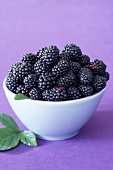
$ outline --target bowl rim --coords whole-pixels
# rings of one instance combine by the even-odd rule
[[[86,101],[88,101],[95,98],[104,93],[104,92],[106,88],[105,86],[105,88],[100,91],[100,92],[93,94],[93,95],[78,99],[73,100],[61,101],[48,101],[36,100],[30,99],[32,98],[21,100],[15,100],[15,102],[29,102],[36,103],[51,104],[55,104],[55,105],[59,104],[63,104],[76,103]],[[16,94],[9,90],[6,85],[6,80],[7,76],[6,76],[3,81],[3,87],[4,91],[10,95],[12,99],[13,97],[13,100]]]

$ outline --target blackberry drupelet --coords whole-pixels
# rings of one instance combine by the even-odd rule
[[[106,69],[106,65],[104,64],[102,60],[95,59],[93,63],[92,61],[89,66],[89,67],[93,72],[95,74],[103,75]]]
[[[12,77],[8,76],[6,80],[6,85],[9,90],[15,93],[16,93],[16,89],[19,85],[19,83],[16,77]]]
[[[21,93],[27,96],[29,96],[29,90],[24,87],[26,86],[22,85],[19,85],[16,90],[16,94]]]
[[[81,68],[81,65],[77,62],[75,62],[71,61],[70,64],[70,68],[75,74],[78,73]]]
[[[93,80],[93,75],[92,71],[88,68],[84,67],[85,68],[81,68],[81,70],[80,70],[78,75],[80,80],[80,83],[86,85],[91,84]]]
[[[73,100],[81,98],[82,95],[81,94],[79,90],[80,89],[76,89],[78,88],[71,86],[73,87],[69,87],[67,90],[68,99],[71,100]]]
[[[89,65],[90,61],[90,57],[86,55],[83,55],[82,53],[81,58],[81,66],[84,66]]]
[[[89,85],[80,85],[78,88],[80,91],[82,95],[82,97],[84,97],[91,96],[93,93],[93,87]]]
[[[82,52],[80,48],[74,44],[68,44],[70,45],[66,44],[68,45],[64,46],[64,48],[62,52],[62,53],[66,53],[65,52],[69,54],[70,54],[71,60],[73,61],[80,62],[81,60],[81,58]]]
[[[57,65],[55,65],[52,69],[52,71],[53,75],[60,76],[64,75],[69,69],[70,66],[68,61],[64,60],[60,60]]]
[[[38,76],[37,78],[36,74],[29,74],[29,75],[25,77],[23,83],[24,81],[25,88],[30,89],[37,87],[38,81]]]
[[[35,88],[31,89],[31,91],[29,93],[30,98],[36,100],[40,100],[42,97],[41,91],[38,89]]]
[[[76,79],[75,74],[71,71],[68,72],[63,76],[58,79],[57,84],[58,87],[66,87],[66,88],[73,85],[74,84],[76,84]]]
[[[44,73],[43,75],[42,73],[39,77],[38,85],[39,89],[43,91],[44,90],[52,88],[55,84],[56,82],[56,77],[51,73]]]
[[[47,65],[46,66],[43,62],[43,59],[41,59],[35,63],[34,66],[34,70],[37,75],[40,75],[47,72],[51,72],[51,66]]]
[[[20,61],[24,62],[28,62],[32,64],[34,64],[37,60],[37,58],[35,54],[29,53],[28,54],[24,54],[22,57],[22,60]]]
[[[93,87],[95,92],[98,92],[105,88],[106,84],[106,78],[102,76],[95,76],[93,83]]]
[[[54,88],[47,90],[45,90],[42,94],[43,100],[48,101],[63,101],[67,100],[67,94],[65,88],[61,87],[54,87]]]

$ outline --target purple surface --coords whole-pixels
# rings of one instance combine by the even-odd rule
[[[0,111],[11,115],[18,123],[21,128],[25,129],[25,128],[15,115],[8,103],[2,88],[2,82],[7,73],[9,66],[13,63],[20,61],[21,55],[27,52],[36,52],[40,47],[53,44],[57,45],[60,49],[67,43],[74,43],[81,47],[82,51],[90,56],[92,60],[96,58],[102,59],[108,65],[107,69],[112,76],[113,70],[112,62],[113,50],[113,1],[111,0],[106,1],[100,0],[91,1],[89,0],[73,0],[69,1],[63,0],[46,0],[48,1],[40,0],[15,0],[10,1],[8,0],[1,0],[0,3]],[[5,170],[14,170],[18,169],[25,170],[33,170],[37,169],[42,170],[48,170],[52,169],[57,170],[89,170],[113,170],[113,165],[112,161],[113,155],[113,97],[111,93],[113,90],[113,79],[111,75],[111,78],[107,85],[106,91],[102,100],[97,110],[92,117],[84,127],[78,136],[64,141],[54,142],[39,140],[39,147],[29,147],[21,144],[15,149],[5,152],[0,152],[0,169]]]

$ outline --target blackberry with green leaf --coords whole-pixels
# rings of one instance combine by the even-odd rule
[[[98,92],[105,88],[106,84],[106,78],[102,76],[95,76],[94,80],[93,81],[93,87],[95,92]]]
[[[41,100],[42,96],[42,95],[40,90],[36,88],[34,88],[30,90],[29,95],[31,99],[36,100]]]
[[[84,67],[85,68],[81,68],[81,71],[80,69],[78,76],[79,74],[80,83],[86,85],[91,84],[93,80],[93,75],[92,71],[88,68]]]
[[[81,58],[82,52],[80,48],[74,44],[70,44],[68,45],[67,43],[66,47],[65,45],[62,51],[62,53],[68,53],[70,55],[70,59],[73,61],[80,62],[81,60]]]
[[[93,93],[93,87],[89,85],[80,85],[78,88],[80,91],[82,95],[82,97],[84,97],[91,96]]]
[[[23,85],[19,85],[16,90],[16,94],[21,93],[27,96],[29,96],[29,90]]]
[[[71,100],[73,100],[78,99],[82,97],[81,93],[78,88],[71,86],[73,87],[69,87],[67,90],[68,99]]]
[[[54,76],[55,74],[58,78],[59,77],[63,75],[68,71],[70,66],[68,61],[64,60],[60,60],[57,65],[56,65],[52,68],[52,72]]]
[[[67,95],[66,91],[64,87],[54,87],[54,88],[47,90],[45,90],[42,94],[43,100],[48,101],[63,101],[67,100]]]
[[[63,76],[58,79],[57,84],[58,87],[66,87],[66,88],[70,86],[71,86],[76,83],[76,78],[75,74],[71,71],[68,72]]]

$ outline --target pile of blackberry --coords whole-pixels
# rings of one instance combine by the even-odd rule
[[[70,44],[63,47],[61,54],[59,49],[55,46],[44,47],[44,48],[38,50],[36,54],[29,53],[22,55],[21,62],[14,64],[10,67],[6,81],[6,85],[9,90],[16,94],[21,93],[29,97],[34,100],[53,101],[60,101],[73,100],[90,96],[100,91],[105,88],[106,84],[109,79],[109,74],[106,70],[106,64],[102,60],[96,59],[92,62],[90,61],[90,57],[86,55],[82,54],[82,52],[80,48],[74,44]]]

